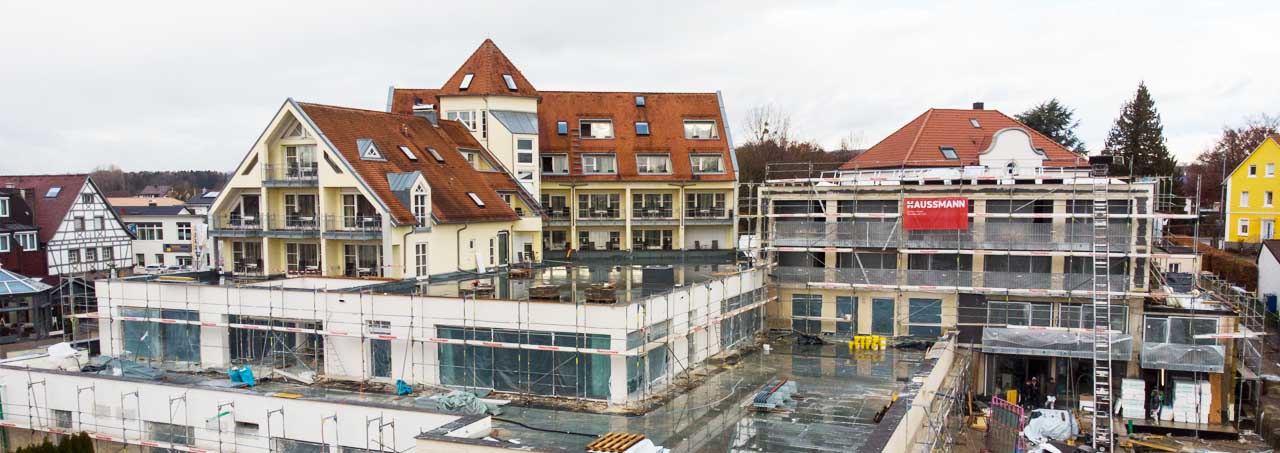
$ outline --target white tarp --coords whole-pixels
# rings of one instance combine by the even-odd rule
[[[1048,409],[1037,409],[1030,412],[1029,419],[1021,434],[1033,445],[1045,443],[1051,440],[1058,441],[1065,441],[1079,435],[1079,427],[1069,411]]]

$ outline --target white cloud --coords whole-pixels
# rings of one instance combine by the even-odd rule
[[[1099,2],[1043,5],[1017,2],[873,4],[781,2],[648,2],[644,3],[478,2],[429,4],[407,1],[390,3],[316,2],[292,5],[274,2],[132,3],[5,2],[0,12],[0,145],[6,154],[41,157],[5,160],[3,172],[83,171],[112,162],[126,169],[232,169],[286,96],[314,102],[382,109],[388,85],[438,87],[485,37],[492,37],[540,89],[723,90],[734,127],[750,107],[771,101],[792,114],[796,133],[834,147],[849,132],[860,133],[868,146],[930,107],[964,107],[976,100],[1011,114],[1054,96],[1078,110],[1082,136],[1092,150],[1101,146],[1112,121],[1141,79],[1151,88],[1163,116],[1170,147],[1185,161],[1212,142],[1221,126],[1260,112],[1280,113],[1280,86],[1269,80],[1280,68],[1274,48],[1280,29],[1258,25],[1278,22],[1280,12],[1262,2],[1248,4]]]

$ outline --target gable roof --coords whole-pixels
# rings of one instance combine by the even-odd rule
[[[497,195],[499,190],[522,191],[517,181],[504,172],[482,172],[474,169],[458,151],[459,147],[479,151],[492,161],[497,160],[487,153],[463,125],[455,121],[440,120],[438,128],[426,119],[417,116],[298,102],[299,112],[310,120],[376,196],[383,201],[398,224],[416,224],[410,207],[401,202],[394,194],[387,174],[421,172],[432,187],[432,215],[441,223],[518,220],[519,216]],[[382,160],[361,160],[358,145],[364,140],[369,140],[383,152]],[[479,207],[468,197],[467,192],[475,193],[487,206]],[[415,162],[398,149],[405,145],[418,157]],[[426,149],[433,148],[443,157],[444,162],[437,162]]]
[[[1227,174],[1228,177],[1234,176],[1240,169],[1245,167],[1245,163],[1248,162],[1251,157],[1264,146],[1268,140],[1270,140],[1280,147],[1280,134],[1271,134],[1263,139],[1251,152],[1242,159],[1232,171]]]
[[[1280,240],[1271,239],[1273,240],[1265,240],[1262,242],[1263,248],[1267,249],[1270,253],[1274,261],[1280,262]],[[1261,260],[1262,252],[1261,254],[1261,247],[1260,250],[1259,255],[1255,261]]]
[[[539,145],[541,153],[569,153],[569,175],[542,175],[543,181],[613,181],[618,180],[641,181],[683,181],[695,179],[689,159],[690,154],[716,154],[723,157],[725,173],[696,175],[699,181],[734,181],[735,171],[717,93],[586,92],[543,91],[538,117]],[[618,173],[614,175],[586,175],[582,173],[580,155],[589,153],[611,153],[617,156]],[[635,155],[648,154],[671,154],[672,174],[660,175],[642,175],[638,173]],[[579,122],[583,119],[612,119],[614,139],[584,139],[579,137]],[[714,139],[686,139],[684,132],[685,119],[715,120],[718,137]],[[649,135],[637,135],[635,122],[648,122]],[[561,136],[556,128],[559,121],[568,121],[568,134]],[[636,96],[645,96],[644,107],[636,105]]]
[[[421,89],[393,88],[391,91],[391,105],[389,110],[394,113],[409,114],[414,113],[414,106],[418,104],[432,105],[435,111],[440,111],[438,95],[441,90],[435,89]]]
[[[990,146],[994,133],[1007,128],[1017,128],[1025,131],[1030,135],[1033,146],[1042,149],[1047,157],[1042,165],[1049,167],[1088,167],[1088,159],[1067,149],[1051,139],[997,110],[935,109],[928,110],[839,168],[844,170],[913,167],[955,167],[979,165],[979,155]],[[942,147],[954,148],[957,159],[945,159],[941,151]],[[977,120],[979,127],[974,127],[970,120]]]
[[[518,96],[537,96],[538,92],[516,67],[496,45],[491,39],[486,39],[445,83],[439,91],[437,95],[495,95]],[[517,89],[511,91],[508,87],[503,75],[511,75]],[[472,76],[468,88],[462,89],[461,84],[468,73]]]
[[[88,174],[65,174],[63,175],[48,175],[0,176],[0,187],[30,190],[31,196],[27,201],[32,209],[35,223],[40,229],[39,240],[46,243],[51,240],[79,195],[81,189],[88,181]],[[56,197],[46,197],[51,187],[61,187]]]

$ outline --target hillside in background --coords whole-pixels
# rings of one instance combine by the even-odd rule
[[[149,185],[167,185],[172,187],[174,197],[184,200],[205,190],[217,190],[229,179],[229,174],[221,171],[195,170],[173,171],[124,171],[116,166],[99,168],[91,172],[91,177],[108,196],[129,196],[136,195]]]

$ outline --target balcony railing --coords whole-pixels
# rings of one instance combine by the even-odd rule
[[[782,265],[776,268],[773,275],[781,283],[816,283],[882,285],[898,285],[1008,289],[1071,291],[1091,291],[1092,276],[1083,274],[1067,274],[950,270],[833,268]],[[1110,281],[1110,291],[1121,292],[1129,291],[1130,278],[1122,275],[1113,275]]]
[[[992,288],[1042,289],[1061,289],[1059,288],[1053,288],[1053,274],[1047,273],[985,271],[981,273],[982,277],[982,284],[977,286]]]
[[[291,214],[287,215],[268,215],[268,224],[270,229],[275,230],[287,230],[310,231],[319,229],[319,223],[315,214]]]
[[[951,270],[912,270],[910,269],[906,271],[907,275],[907,284],[911,285],[928,286],[959,286],[968,287],[973,286],[973,272],[969,271]]]
[[[727,218],[728,210],[722,207],[718,208],[710,208],[690,207],[685,210],[685,217],[692,219],[716,219]]]
[[[261,258],[253,257],[248,257],[243,260],[234,262],[233,267],[233,273],[240,275],[263,275],[264,271],[261,265]]]
[[[382,219],[381,215],[375,214],[368,215],[342,216],[327,215],[325,218],[325,230],[330,231],[367,232],[380,232],[382,229]]]
[[[545,208],[545,212],[546,212],[550,219],[563,220],[568,220],[571,216],[571,212],[569,208],[565,207],[551,207],[549,208]]]
[[[215,228],[233,230],[259,230],[262,226],[259,217],[255,216],[225,215],[227,216],[221,216],[215,224]]]
[[[1093,275],[1089,274],[1071,273],[1066,274],[1062,274],[1063,284],[1063,289],[1075,291],[1086,291],[1093,290]],[[1108,281],[1108,285],[1111,291],[1127,291],[1129,288],[1129,275],[1111,275]]]
[[[1091,251],[1094,235],[1092,225],[1077,223],[990,222],[965,230],[929,231],[905,231],[898,222],[850,221],[827,222],[804,220],[779,220],[774,224],[775,230],[774,246],[795,246],[877,247],[939,249],[1043,250]],[[1128,225],[1114,224],[1108,227],[1108,245],[1111,252],[1130,251],[1132,241],[1137,240]]]
[[[775,270],[774,275],[780,282],[787,283],[834,282],[853,284],[882,285],[897,285],[898,271],[894,269],[875,269],[845,268],[831,269],[810,267],[788,266],[780,266]]]
[[[263,174],[264,181],[302,182],[310,182],[318,180],[318,167],[317,163],[288,163],[284,164],[267,164],[263,166]]]
[[[617,208],[578,208],[578,219],[620,219],[620,210]]]
[[[1225,347],[1218,345],[1194,345],[1171,343],[1160,343],[1144,342],[1141,351],[1141,367],[1147,369],[1158,369],[1193,372],[1222,373],[1224,369],[1225,359]]]
[[[1025,355],[1049,357],[1066,357],[1087,359],[1093,357],[1094,333],[1089,331],[1048,328],[1030,328],[996,327],[987,326],[983,330],[982,344],[984,352],[992,353]],[[1111,359],[1129,361],[1133,348],[1133,335],[1118,332],[1110,334],[1111,344]]]
[[[672,207],[649,207],[641,206],[632,209],[632,217],[635,219],[670,219],[674,217],[674,213]]]

